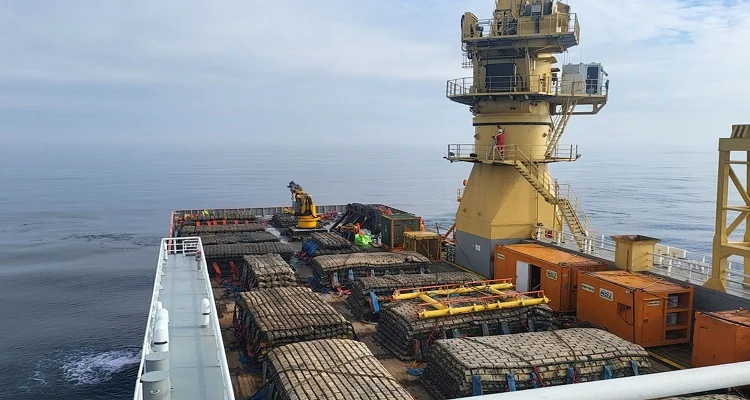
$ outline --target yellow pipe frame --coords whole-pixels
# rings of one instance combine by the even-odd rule
[[[448,308],[448,307],[440,303],[426,294],[419,294],[419,299],[425,302],[430,304],[437,309],[444,309]]]
[[[465,286],[458,286],[455,288],[428,290],[418,290],[421,288],[416,288],[414,292],[404,293],[394,293],[392,297],[393,300],[409,300],[418,298],[422,299],[422,295],[433,296],[471,293],[476,292],[480,292],[484,290],[488,291],[494,294],[504,294],[499,290],[511,289],[514,285],[508,282],[502,283]]]
[[[446,306],[432,299],[432,302],[426,302],[434,307],[439,305],[445,307],[440,309],[420,311],[419,318],[433,318],[452,315],[480,312],[499,309],[512,308],[523,306],[530,306],[549,303],[550,300],[545,296],[540,298],[519,299],[508,301],[500,301],[484,304],[475,304],[468,306],[454,307]]]

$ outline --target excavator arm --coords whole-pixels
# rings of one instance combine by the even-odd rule
[[[312,198],[309,194],[305,193],[302,187],[293,181],[291,181],[287,187],[289,188],[292,195],[292,203],[294,214],[297,218],[297,227],[305,229],[316,228],[319,220],[319,217],[316,212],[316,207]]]

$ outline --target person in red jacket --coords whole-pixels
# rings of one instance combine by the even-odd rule
[[[502,160],[504,159],[505,141],[505,137],[504,132],[502,128],[498,128],[498,134],[492,138],[494,143],[495,143],[497,155],[496,159]]]

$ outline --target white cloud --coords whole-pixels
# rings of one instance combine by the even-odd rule
[[[119,83],[172,83],[198,80],[258,78],[259,73],[281,69],[360,77],[419,80],[439,80],[456,72],[460,55],[455,42],[424,42],[415,38],[406,21],[397,29],[387,29],[380,24],[384,21],[367,18],[372,7],[355,7],[351,2],[236,1],[224,2],[220,8],[211,2],[168,2],[102,3],[92,9],[90,4],[83,2],[51,5],[53,9],[40,13],[33,7],[0,10],[0,20],[9,34],[0,43],[0,51],[14,56],[0,59],[0,78],[66,82]]]
[[[250,124],[296,135],[295,115],[305,118],[305,124],[331,132],[342,127],[401,139],[406,132],[416,140],[468,141],[471,135],[467,108],[444,99],[444,81],[471,73],[460,68],[459,18],[464,11],[472,11],[481,18],[491,17],[492,0],[409,2],[393,0],[304,2],[288,0],[227,0],[219,6],[210,2],[167,0],[159,2],[52,2],[33,0],[0,5],[0,23],[5,28],[0,40],[0,90],[0,110],[39,109],[76,112],[86,107],[116,119],[121,109],[124,130],[132,114],[159,115],[168,122],[194,127],[189,118],[221,118],[228,135],[241,135]],[[708,141],[720,136],[746,112],[746,66],[750,64],[746,41],[750,36],[750,0],[736,1],[569,0],[581,23],[583,45],[573,48],[565,59],[603,62],[611,80],[610,104],[598,116],[573,118],[566,135],[580,142],[647,140],[671,142],[700,124]]]

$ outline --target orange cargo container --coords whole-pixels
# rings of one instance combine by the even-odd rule
[[[699,367],[723,364],[746,361],[750,361],[750,322],[750,310],[735,310],[716,312],[696,312],[695,319],[695,329],[693,340],[692,359],[691,363],[693,367]]]
[[[579,287],[577,309],[577,319],[597,325],[626,340],[647,347],[685,343],[689,341],[692,321],[693,288],[680,286],[655,276],[618,270],[619,271],[587,272],[579,274]]]
[[[578,287],[578,271],[603,271],[609,269],[606,261],[600,261],[576,255],[566,251],[537,244],[497,245],[495,250],[494,265],[494,275],[495,279],[512,278],[517,290],[522,292],[537,290],[543,290],[545,294],[550,300],[549,306],[556,312],[575,312]]]

